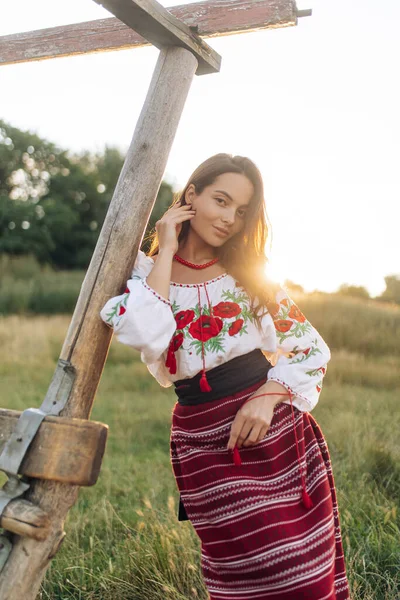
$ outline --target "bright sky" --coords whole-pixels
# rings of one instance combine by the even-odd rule
[[[373,297],[385,290],[384,275],[400,274],[400,176],[400,85],[398,76],[400,49],[400,2],[392,0],[350,0],[326,0],[320,3],[298,0],[298,9],[313,8],[313,16],[299,19],[298,26],[206,40],[222,57],[222,72],[194,78],[164,176],[178,190],[200,162],[219,151],[250,156],[260,168],[264,178],[267,208],[273,229],[272,257],[273,277],[282,282],[286,277],[311,290],[334,291],[343,283],[365,286]],[[125,152],[130,142],[158,55],[158,49],[148,48],[42,61],[0,68],[0,117],[21,129],[29,129],[69,150],[102,150],[106,144],[118,146]],[[90,0],[35,0],[14,0],[1,15],[0,35],[107,17],[109,13]],[[181,2],[162,1],[167,7]]]

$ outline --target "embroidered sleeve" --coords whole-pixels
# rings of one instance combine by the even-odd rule
[[[270,354],[269,359],[273,366],[268,373],[268,380],[275,380],[291,391],[299,406],[305,411],[311,411],[316,405],[319,399],[323,381],[331,355],[330,350],[323,338],[307,319],[283,288],[280,288],[276,295],[276,302],[268,306],[276,337],[276,351]],[[270,350],[269,346],[266,350]]]
[[[148,364],[156,363],[168,347],[171,339],[176,329],[176,324],[171,307],[171,302],[159,294],[147,283],[146,278],[150,272],[154,263],[140,251],[131,276],[123,293],[108,300],[100,312],[101,318],[108,326],[112,327],[117,338],[121,342],[141,351],[141,361]]]

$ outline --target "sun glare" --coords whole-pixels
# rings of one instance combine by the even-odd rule
[[[284,264],[279,264],[279,260],[278,260],[271,255],[270,260],[266,269],[266,273],[268,277],[282,286],[286,278],[288,278],[284,271]]]
[[[372,270],[370,276],[360,269],[358,280],[353,276],[351,276],[351,264],[348,271],[343,272],[343,266],[340,264],[330,269],[322,270],[309,269],[309,263],[294,263],[290,257],[278,254],[274,256],[271,253],[269,265],[266,268],[266,274],[274,281],[283,286],[286,279],[287,280],[301,286],[305,293],[311,293],[318,290],[330,293],[336,292],[342,284],[353,285],[363,287],[367,290],[371,297],[376,297],[383,293],[386,287],[384,279],[380,274]]]

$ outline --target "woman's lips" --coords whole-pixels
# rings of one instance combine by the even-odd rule
[[[223,231],[223,230],[220,229],[215,226],[214,227],[215,229],[217,234],[221,236],[221,237],[225,237],[229,234],[228,233]]]

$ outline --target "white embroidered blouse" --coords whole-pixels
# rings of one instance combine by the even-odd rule
[[[148,285],[146,279],[154,265],[154,260],[140,249],[130,278],[123,294],[110,298],[100,312],[102,320],[112,328],[119,341],[140,351],[141,360],[161,386],[168,387],[178,380],[192,377],[202,370],[204,357],[206,371],[224,362],[258,348],[265,352],[272,365],[267,375],[268,380],[277,381],[292,392],[292,404],[302,411],[311,411],[318,402],[324,376],[331,356],[329,348],[321,336],[302,313],[284,289],[280,287],[273,304],[268,307],[269,311],[262,319],[262,332],[257,329],[250,307],[250,300],[244,288],[228,273],[199,284],[183,284],[171,282],[169,299],[164,298]],[[208,299],[212,308],[211,317],[209,308]],[[283,402],[290,404],[289,396]]]

